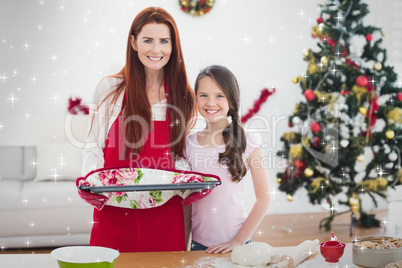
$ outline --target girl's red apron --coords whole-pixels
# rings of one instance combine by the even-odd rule
[[[129,209],[110,206],[107,205],[101,210],[94,209],[93,222],[90,243],[91,246],[102,246],[112,248],[122,252],[174,251],[181,251],[186,250],[182,201],[181,197],[175,196],[166,203],[160,207],[144,209]],[[170,130],[168,112],[165,121],[152,121],[152,127],[145,142],[142,152],[135,157],[131,161],[125,158],[121,159],[124,146],[124,118],[121,113],[111,126],[107,137],[104,151],[105,167],[123,166],[146,167],[165,169],[174,169],[174,163],[168,146]]]

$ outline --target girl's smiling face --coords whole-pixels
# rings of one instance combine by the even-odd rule
[[[197,92],[196,96],[198,109],[201,115],[211,124],[217,123],[221,120],[227,120],[227,116],[229,109],[229,104],[227,99],[224,93],[212,78],[208,76],[199,79]]]
[[[144,25],[136,39],[132,35],[131,43],[134,50],[137,51],[140,60],[146,69],[151,70],[159,70],[163,68],[168,62],[170,58],[172,51],[172,43],[170,31],[168,26],[164,24],[160,23],[151,23]]]

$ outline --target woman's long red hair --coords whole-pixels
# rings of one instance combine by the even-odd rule
[[[122,81],[111,94],[113,96],[112,103],[115,103],[119,95],[125,90],[125,100],[123,114],[126,120],[138,116],[146,122],[149,131],[152,125],[151,112],[151,107],[146,94],[146,76],[143,64],[141,62],[136,51],[132,48],[131,41],[131,36],[137,37],[144,25],[151,23],[159,23],[167,25],[170,29],[172,44],[172,52],[169,60],[164,69],[164,77],[167,88],[167,96],[169,105],[166,115],[170,117],[171,127],[169,135],[169,146],[171,151],[175,157],[182,157],[184,152],[185,138],[191,128],[193,127],[196,114],[195,95],[188,81],[181,46],[178,30],[175,22],[173,18],[168,12],[161,8],[155,7],[150,7],[143,10],[135,17],[130,30],[127,43],[126,64],[120,72],[114,76],[123,77]],[[125,140],[130,144],[139,144],[143,135],[143,125],[138,120],[128,120],[125,124]],[[126,144],[126,153],[137,153],[141,152],[143,145],[131,147]]]

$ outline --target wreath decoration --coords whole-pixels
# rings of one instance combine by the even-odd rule
[[[204,15],[210,11],[214,5],[215,1],[216,0],[179,0],[179,3],[181,7],[181,10],[185,12],[194,16],[200,16]]]

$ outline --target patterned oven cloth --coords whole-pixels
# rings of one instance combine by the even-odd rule
[[[188,171],[176,170],[166,170],[146,168],[121,167],[117,168],[104,168],[92,171],[85,176],[77,179],[76,186],[112,186],[135,185],[169,184],[188,183],[199,183],[216,181],[220,181],[219,177],[214,175]],[[214,188],[205,188],[203,189],[194,189],[142,191],[112,192],[106,192],[95,194],[78,190],[79,194],[85,201],[101,210],[104,205],[135,209],[143,209],[157,207],[163,205],[171,198],[176,195],[182,197],[184,203],[188,205],[195,201],[208,195]],[[98,205],[94,205],[94,200],[89,201],[89,196],[97,201]]]

